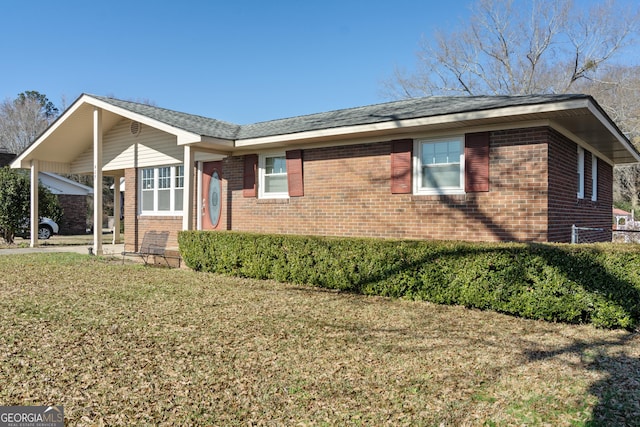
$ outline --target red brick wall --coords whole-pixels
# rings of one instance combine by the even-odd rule
[[[490,192],[457,196],[423,196],[390,194],[390,142],[303,150],[304,186],[304,197],[281,200],[263,200],[242,197],[242,157],[232,157],[225,160],[224,177],[228,182],[228,195],[233,217],[224,217],[232,230],[272,233],[426,239],[453,239],[475,241],[545,241],[547,236],[546,218],[547,212],[547,130],[544,128],[491,132],[490,155]]]
[[[222,212],[219,229],[266,233],[480,241],[569,241],[572,223],[594,226],[609,224],[612,194],[612,168],[603,161],[599,162],[599,200],[591,203],[590,156],[585,154],[585,200],[580,202],[576,201],[577,184],[576,175],[577,149],[575,144],[549,128],[532,128],[490,132],[490,191],[451,196],[429,196],[405,194],[391,194],[390,171],[391,144],[387,142],[303,150],[304,197],[262,200],[243,196],[244,157],[240,156],[226,158],[223,163],[223,187]],[[127,191],[125,202],[125,236],[126,250],[135,250],[145,231],[170,231],[170,247],[177,246],[177,234],[182,226],[181,217],[137,216],[137,191]],[[125,172],[126,188],[137,189],[137,176],[134,168]]]
[[[592,202],[592,181],[591,154],[585,149],[584,168],[584,199],[578,199],[577,195],[578,189],[577,166],[578,157],[576,144],[565,137],[552,130],[549,148],[550,153],[549,170],[550,177],[549,194],[549,241],[560,242],[571,242],[571,224],[584,227],[611,229],[611,214],[612,204],[613,168],[606,162],[598,159],[598,184],[597,201]],[[590,233],[590,239],[600,241],[611,241],[611,231],[602,232]]]
[[[124,251],[135,251],[138,249],[137,230],[137,209],[138,201],[137,170],[133,168],[125,170],[125,191],[123,208],[124,214]]]
[[[59,227],[60,227],[59,234],[63,235],[82,234],[86,234],[87,226],[87,212],[88,208],[86,196],[78,195],[67,195],[59,194],[57,196],[63,211],[63,217],[60,222]]]
[[[138,216],[138,234],[139,238],[138,245],[142,242],[145,232],[150,231],[170,231],[166,245],[166,249],[177,249],[178,247],[177,239],[178,233],[182,228],[182,217],[170,216]],[[128,241],[125,236],[125,250],[129,250],[130,246],[126,244]]]

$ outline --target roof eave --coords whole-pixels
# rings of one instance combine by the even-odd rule
[[[575,110],[584,110],[589,112],[608,132],[619,145],[619,149],[612,150],[622,154],[608,159],[613,164],[619,164],[640,162],[640,154],[591,97],[566,100],[555,102],[503,107],[398,120],[393,120],[368,124],[347,126],[260,137],[240,139],[236,141],[236,147],[240,149],[262,148],[300,143],[312,143],[316,141],[326,141],[376,135],[400,133],[408,133],[414,131],[427,131],[431,129],[441,129],[447,126],[454,128],[471,124],[480,125],[509,117],[510,119],[522,117],[523,122],[530,122],[533,116],[548,120],[551,113]]]
[[[196,140],[188,138],[178,138],[178,145],[194,145],[200,148],[204,148],[210,150],[220,150],[224,152],[228,152],[232,151],[235,147],[235,141],[233,140],[200,135]]]
[[[330,128],[294,133],[242,139],[236,141],[236,147],[259,146],[265,144],[270,144],[330,137],[339,137],[411,128],[426,127],[433,125],[453,124],[459,122],[465,122],[485,119],[505,117],[505,115],[513,116],[588,107],[588,99],[579,99],[552,103],[505,107],[490,109],[455,113],[381,122],[369,124]]]
[[[621,160],[615,164],[640,163],[640,154],[629,140],[601,108],[593,99],[588,105],[589,110],[611,134],[619,143],[631,156],[633,160],[627,161]]]

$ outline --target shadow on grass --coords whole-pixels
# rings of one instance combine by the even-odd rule
[[[402,297],[490,310],[531,318],[576,323],[593,323],[599,326],[623,327],[632,330],[640,323],[640,280],[636,272],[640,257],[639,251],[614,251],[602,246],[580,246],[537,244],[475,244],[450,242],[376,241],[276,237],[254,236],[241,237],[235,233],[233,245],[225,246],[224,239],[211,244],[215,253],[223,253],[235,262],[234,272],[250,278],[253,271],[260,273],[259,279],[267,278],[289,283],[308,284],[362,294]],[[585,361],[585,368],[605,374],[605,378],[592,385],[590,391],[598,399],[590,425],[633,425],[640,401],[640,360],[620,350],[623,345],[635,337],[631,332],[617,341],[575,343],[559,350],[544,353],[534,349],[525,355],[531,361],[553,357],[563,353],[578,353]],[[625,384],[626,390],[620,388],[619,384]],[[391,326],[390,331],[401,333]]]
[[[620,253],[602,250],[595,246],[577,248],[567,245],[520,244],[475,244],[452,242],[388,241],[353,239],[327,239],[298,236],[273,236],[237,233],[190,234],[181,234],[197,243],[188,242],[183,256],[188,265],[197,270],[257,279],[271,279],[281,282],[316,286],[363,294],[408,298],[496,311],[529,318],[576,323],[592,323],[597,326],[633,329],[640,321],[640,280],[633,266],[640,263],[640,252]]]
[[[624,348],[628,343],[640,341],[637,329],[640,318],[640,291],[630,275],[636,270],[637,260],[632,252],[611,257],[599,246],[585,246],[581,247],[556,245],[528,244],[527,249],[530,255],[542,260],[541,266],[550,267],[562,276],[562,281],[576,284],[588,293],[603,297],[605,301],[621,308],[631,321],[627,329],[636,328],[636,332],[628,332],[616,339],[591,342],[576,342],[568,346],[552,351],[526,351],[528,362],[555,357],[564,354],[575,354],[579,356],[585,368],[603,374],[603,378],[590,386],[589,393],[598,399],[591,418],[585,425],[592,427],[618,425],[623,426],[640,425],[640,358],[626,353]],[[468,247],[445,252],[420,261],[433,262],[440,257],[453,257],[457,263],[466,257],[476,258],[490,253],[489,259],[513,256],[513,248],[505,247],[474,248]],[[517,264],[505,266],[515,275],[509,276],[526,282],[528,273],[526,265]],[[498,266],[488,263],[486,274],[499,275],[504,265]],[[416,265],[405,265],[407,269]],[[584,317],[584,321],[593,320]],[[551,291],[559,292],[559,288]],[[559,293],[556,297],[563,297]]]
[[[576,355],[580,357],[582,367],[603,374],[603,378],[590,386],[589,393],[598,399],[597,403],[593,410],[591,419],[585,425],[590,427],[603,426],[637,426],[640,421],[640,359],[624,353],[624,346],[631,342],[640,340],[640,336],[636,333],[628,333],[617,339],[592,342],[585,342],[579,341],[553,351],[542,351],[530,350],[526,352],[529,362],[548,359],[567,354]]]
[[[615,257],[608,257],[607,253],[596,246],[583,247],[529,244],[524,247],[512,246],[475,247],[462,245],[433,253],[413,260],[406,260],[381,274],[362,277],[360,281],[353,284],[353,290],[365,293],[372,284],[402,281],[401,276],[408,271],[429,275],[431,284],[439,285],[444,295],[439,301],[422,294],[427,300],[465,305],[477,308],[508,312],[509,299],[513,297],[513,287],[506,286],[504,290],[498,289],[500,281],[517,280],[524,286],[544,288],[555,280],[562,285],[545,290],[550,305],[578,289],[612,304],[618,313],[608,313],[608,308],[589,307],[594,310],[589,313],[582,312],[574,321],[579,323],[593,321],[590,316],[597,315],[602,327],[623,317],[629,320],[628,324],[614,326],[637,327],[640,320],[640,292],[630,276],[635,268],[635,258],[619,254]],[[558,356],[564,353],[578,355],[582,361],[583,368],[603,374],[603,378],[590,386],[589,393],[598,399],[587,426],[638,425],[640,418],[640,359],[624,352],[623,347],[631,341],[639,339],[637,334],[629,332],[618,339],[595,342],[578,342],[558,350],[543,352],[532,350],[525,353],[529,362]],[[446,267],[470,260],[477,260],[484,257],[486,261],[480,262],[480,268],[467,277],[468,283],[462,285],[457,296],[447,296],[447,287],[451,287],[456,279],[444,273],[437,265],[447,258]],[[485,299],[465,300],[463,287],[483,289],[473,281],[487,283]],[[530,270],[537,266],[548,270],[540,273],[535,284]],[[404,292],[417,292],[409,287],[395,290],[400,295]],[[517,255],[527,251],[527,263]],[[559,274],[558,278],[547,278],[546,274]],[[555,320],[552,312],[546,320]],[[505,308],[500,307],[501,299],[506,303]],[[535,257],[538,263],[527,264]],[[529,292],[520,288],[519,292]],[[544,313],[543,308],[537,314]]]

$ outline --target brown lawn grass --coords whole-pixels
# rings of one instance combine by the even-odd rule
[[[415,302],[372,297],[176,270],[124,265],[105,259],[71,254],[0,255],[0,405],[63,405],[67,425],[575,425],[633,425],[640,417],[640,338],[634,333],[525,320],[494,313]]]

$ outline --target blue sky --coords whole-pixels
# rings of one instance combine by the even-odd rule
[[[60,1],[7,1],[0,15],[0,47],[3,63],[0,67],[0,99],[14,99],[18,93],[31,89],[43,93],[59,107],[70,104],[82,93],[113,96],[123,99],[152,101],[154,105],[242,124],[388,101],[381,95],[382,81],[391,75],[395,67],[412,68],[421,36],[429,36],[435,28],[454,24],[468,15],[471,0],[427,1],[395,0],[251,1],[247,0],[221,1]]]
[[[435,29],[451,28],[468,18],[473,0],[424,1],[416,0],[303,0],[163,1],[121,0],[99,1],[53,1],[32,0],[5,2],[0,13],[0,52],[3,62],[0,68],[0,99],[14,99],[18,93],[31,89],[43,93],[60,108],[71,103],[82,93],[111,96],[134,101],[150,101],[158,106],[242,124],[383,102],[382,81],[390,77],[396,66],[410,71],[416,63],[415,55],[422,37],[431,37]],[[591,3],[595,0],[580,0],[580,4]]]

